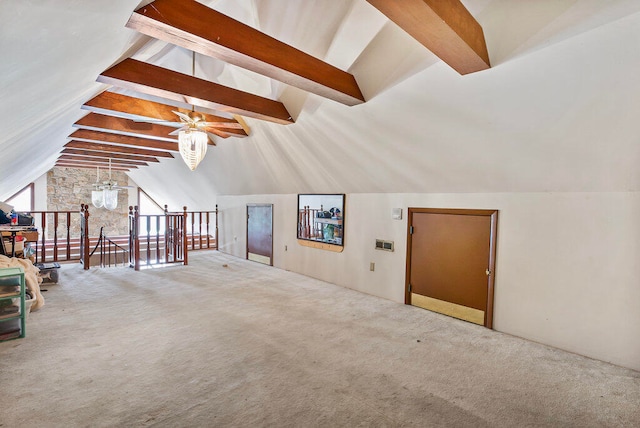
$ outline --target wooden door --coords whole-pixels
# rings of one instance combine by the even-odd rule
[[[247,204],[247,259],[269,265],[273,265],[273,239],[272,241],[273,228],[272,217],[273,205],[269,204]]]
[[[497,221],[497,211],[487,210],[453,210],[409,208],[408,222],[407,277],[406,303],[421,307],[492,328],[493,314],[493,293],[495,258],[495,245]]]

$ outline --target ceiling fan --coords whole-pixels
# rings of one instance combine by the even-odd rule
[[[217,145],[212,135],[216,135],[225,138],[229,135],[215,128],[228,127],[228,124],[219,122],[206,122],[204,116],[192,109],[192,111],[186,114],[178,111],[171,111],[178,116],[183,126],[170,133],[169,135],[178,135],[182,131],[189,131],[198,130],[206,132],[209,139],[213,145]]]

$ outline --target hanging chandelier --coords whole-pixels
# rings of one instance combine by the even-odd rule
[[[180,131],[178,136],[180,153],[184,161],[190,169],[193,172],[206,155],[208,142],[208,137],[207,133],[195,127],[190,126],[188,129]]]
[[[192,105],[192,111],[187,115],[175,112],[186,125],[178,133],[179,150],[184,162],[193,172],[206,155],[209,136],[200,126],[205,125],[204,118],[195,112],[195,105]],[[195,77],[195,51],[192,51],[192,76]]]
[[[94,184],[94,189],[91,194],[92,204],[97,208],[103,207],[104,203],[104,194],[103,189],[99,182],[99,166],[97,166],[97,172],[96,181]]]
[[[97,208],[105,207],[108,210],[113,210],[117,208],[118,198],[118,192],[117,183],[112,181],[111,176],[111,159],[109,159],[109,180],[105,181],[100,184],[99,179],[99,167],[97,167],[97,174],[96,183],[94,183],[94,189],[91,196],[92,204]]]
[[[103,190],[99,189],[101,190],[92,190],[92,203],[96,208],[100,208],[103,207],[104,203],[104,195]]]

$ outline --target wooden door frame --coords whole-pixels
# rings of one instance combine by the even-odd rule
[[[262,203],[263,204],[257,203],[246,203],[246,225],[245,229],[246,233],[245,246],[245,259],[249,260],[249,235],[248,231],[249,213],[249,207],[271,207],[271,249],[270,262],[269,266],[273,266],[273,226],[274,228],[273,221],[273,210],[274,204]]]
[[[488,277],[487,309],[485,313],[485,321],[484,326],[490,329],[493,329],[493,317],[494,295],[496,254],[498,211],[499,210],[467,209],[420,208],[409,207],[407,219],[407,248],[405,280],[405,304],[411,304],[411,294],[409,286],[410,282],[411,254],[412,242],[411,226],[413,222],[413,214],[427,213],[434,214],[468,215],[477,216],[486,216],[490,217],[490,237],[489,260],[489,269],[490,273]]]

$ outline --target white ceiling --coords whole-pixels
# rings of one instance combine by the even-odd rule
[[[283,101],[297,122],[287,126],[247,119],[252,132],[249,138],[220,140],[194,173],[178,158],[132,172],[130,176],[157,200],[193,208],[210,208],[217,194],[401,192],[441,192],[639,191],[640,184],[640,2],[636,0],[548,0],[542,1],[462,0],[484,29],[493,68],[466,76],[459,75],[363,0],[215,0],[201,2],[353,74],[368,102],[351,108],[212,59],[198,57],[197,76],[249,92]],[[0,9],[0,201],[50,169],[78,119],[87,113],[79,107],[106,87],[94,81],[107,67],[129,56],[186,73],[190,72],[189,52],[150,39],[124,27],[127,19],[139,5],[139,0],[3,0]]]

